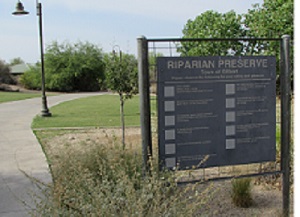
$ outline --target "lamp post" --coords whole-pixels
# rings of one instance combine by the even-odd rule
[[[44,50],[43,43],[42,24],[42,4],[37,1],[39,0],[36,0],[37,15],[39,18],[39,31],[40,45],[41,61],[41,65],[42,85],[42,105],[41,116],[46,117],[50,117],[51,115],[47,106],[47,100],[45,92],[45,79],[44,60]],[[16,11],[11,14],[16,15],[26,15],[30,13],[26,11],[25,12],[23,4],[19,0],[16,6]]]
[[[115,47],[117,47],[119,51],[120,63],[122,60],[122,52],[119,45],[114,45],[113,48],[113,52],[112,50],[114,57],[116,54]]]

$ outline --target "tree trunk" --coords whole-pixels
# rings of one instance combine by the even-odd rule
[[[125,126],[124,111],[124,99],[122,93],[119,93],[120,99],[120,110],[121,118],[122,134],[122,139],[123,151],[125,148]]]

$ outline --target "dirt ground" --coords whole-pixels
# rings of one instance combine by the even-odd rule
[[[205,204],[197,215],[202,216],[220,217],[237,216],[246,217],[250,216],[273,217],[281,216],[282,204],[281,179],[278,175],[277,177],[265,178],[252,178],[252,196],[254,203],[250,208],[237,208],[232,202],[230,197],[231,193],[231,180],[208,182],[198,185],[199,191],[206,189],[213,189],[210,191],[205,191],[204,195],[200,195],[206,199]],[[116,128],[117,129],[82,129],[68,132],[68,133],[53,137],[49,140],[43,141],[46,146],[47,152],[55,156],[66,145],[78,150],[82,148],[82,144],[96,143],[99,144],[109,144],[120,143],[121,134],[121,130]],[[141,150],[140,128],[126,128],[126,141],[127,147],[132,149],[137,152]],[[291,213],[293,209],[292,205],[293,203],[293,198],[291,198]],[[158,151],[154,149],[154,154]],[[293,216],[292,212],[290,216]]]

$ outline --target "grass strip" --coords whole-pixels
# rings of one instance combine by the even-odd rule
[[[4,103],[7,102],[23,100],[32,98],[41,97],[41,93],[32,93],[14,92],[10,92],[0,91],[0,103]],[[53,94],[49,94],[49,96],[51,95],[55,95]]]
[[[121,126],[120,121],[120,110],[119,97],[116,95],[103,95],[99,96],[94,96],[65,102],[55,106],[51,108],[52,117],[47,118],[36,116],[32,124],[32,128],[44,128],[87,127],[116,127]],[[126,126],[140,126],[139,102],[139,98],[140,97],[136,96],[126,101],[124,109],[125,113],[125,122]]]

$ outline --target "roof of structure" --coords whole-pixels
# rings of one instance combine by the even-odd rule
[[[28,64],[24,63],[22,63],[20,64],[14,65],[10,67],[11,69],[11,74],[22,74],[26,71],[30,69],[29,68]]]

